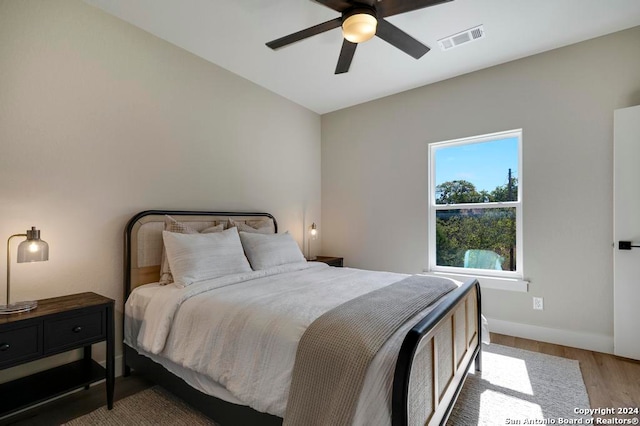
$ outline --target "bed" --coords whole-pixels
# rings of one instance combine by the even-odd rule
[[[195,284],[187,286],[158,284],[165,276],[163,257],[170,253],[176,264],[174,252],[164,254],[163,231],[166,239],[176,237],[165,233],[170,220],[201,234],[227,228],[232,223],[239,231],[260,223],[269,225],[257,232],[279,236],[276,219],[267,213],[178,211],[149,210],[135,215],[125,227],[124,268],[125,316],[124,321],[124,372],[146,375],[222,425],[282,425],[303,423],[287,420],[294,418],[292,407],[301,404],[287,403],[301,395],[297,390],[315,387],[297,379],[307,374],[298,364],[303,340],[322,317],[355,300],[362,302],[364,297],[422,278],[393,273],[330,267],[324,264],[304,261],[274,266],[248,249],[247,241],[265,241],[249,232],[239,232],[253,270],[207,280],[194,279]],[[353,404],[354,413],[347,424],[433,425],[445,424],[471,366],[481,369],[481,318],[480,289],[477,279],[458,284],[423,310],[409,317],[385,342],[375,354],[361,380],[362,386]]]

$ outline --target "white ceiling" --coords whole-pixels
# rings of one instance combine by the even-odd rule
[[[312,0],[84,0],[105,11],[320,114],[325,113],[548,50],[640,25],[640,0],[459,0],[387,18],[390,22],[433,49],[418,61],[376,37],[358,46],[349,73],[333,75],[342,43],[342,36],[339,28],[274,51],[265,46],[266,42],[337,17],[338,13]],[[438,47],[437,40],[483,23],[486,37],[445,52]]]

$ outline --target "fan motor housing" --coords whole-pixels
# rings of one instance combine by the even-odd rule
[[[343,22],[350,17],[359,14],[367,14],[372,16],[377,19],[378,19],[376,11],[374,7],[366,5],[358,5],[347,10],[343,12],[342,17],[342,22]]]

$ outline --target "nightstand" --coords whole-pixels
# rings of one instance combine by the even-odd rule
[[[36,309],[28,312],[0,316],[0,370],[19,365],[56,354],[80,348],[84,348],[84,357],[79,360],[6,383],[0,384],[0,416],[5,416],[32,405],[83,387],[87,389],[91,383],[106,379],[107,399],[108,409],[112,409],[115,377],[114,300],[92,293],[81,293],[72,295],[40,300]],[[106,369],[91,359],[92,344],[106,340]]]
[[[343,267],[343,257],[322,256],[318,256],[312,261],[322,262],[327,264],[330,266],[339,267]]]

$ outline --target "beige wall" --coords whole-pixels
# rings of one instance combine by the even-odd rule
[[[510,324],[534,337],[559,340],[576,345],[586,342],[600,350],[610,350],[612,329],[612,130],[614,109],[640,104],[640,27],[519,60],[322,116],[322,181],[323,253],[344,256],[348,266],[416,273],[427,266],[427,143],[523,127],[524,253],[524,276],[530,280],[529,294],[486,289],[483,294],[483,306],[487,316]],[[545,311],[532,311],[532,296],[544,296]]]
[[[50,244],[50,261],[33,264],[16,264],[13,246],[12,299],[45,298],[89,290],[116,299],[119,313],[122,309],[122,252],[124,224],[136,212],[151,208],[266,211],[275,215],[282,230],[289,230],[302,245],[303,222],[320,221],[320,116],[78,0],[0,0],[0,239],[22,232],[34,224],[42,230],[42,238]],[[0,303],[4,303],[4,284],[0,284]],[[4,262],[0,262],[0,276],[4,276]],[[3,370],[2,380],[13,374]]]

